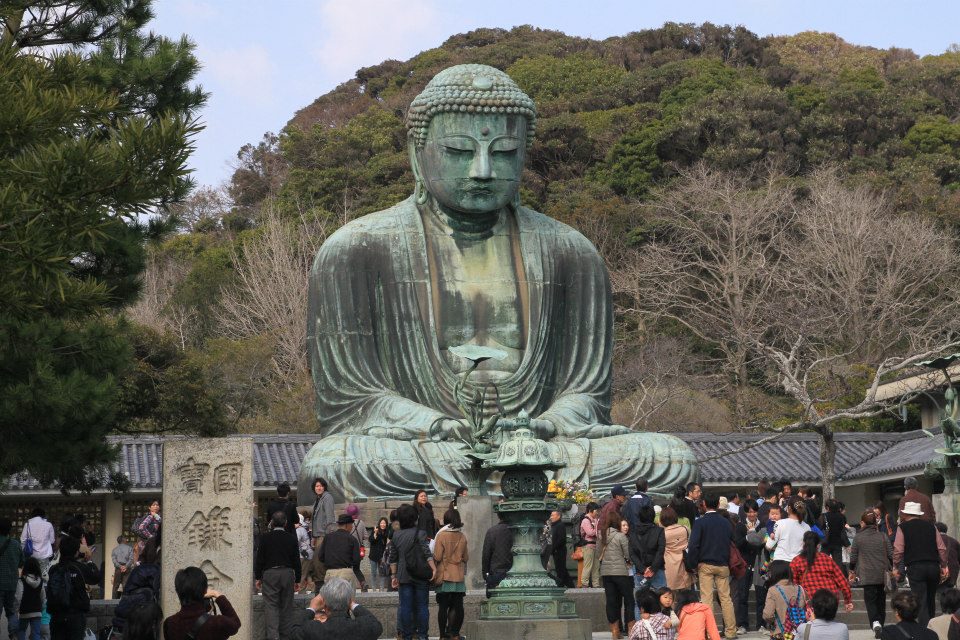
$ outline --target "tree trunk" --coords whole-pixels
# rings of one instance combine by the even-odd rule
[[[819,457],[822,482],[822,503],[825,504],[827,500],[835,497],[836,476],[835,471],[836,445],[833,432],[828,426],[817,426],[816,430],[819,436],[820,442],[820,453]]]
[[[15,43],[15,36],[22,23],[23,15],[23,10],[11,9],[9,13],[4,15],[5,23],[5,27],[0,38],[0,44],[4,49],[12,47]]]
[[[731,390],[730,397],[733,407],[733,414],[734,428],[739,430],[745,427],[749,422],[748,402],[747,351],[739,350],[732,354],[730,372],[730,383]]]

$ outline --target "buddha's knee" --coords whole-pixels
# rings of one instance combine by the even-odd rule
[[[678,457],[685,458],[695,462],[695,457],[688,444],[679,438],[670,434],[641,432],[631,432],[633,433],[619,435],[592,441],[595,450],[600,442],[605,447],[609,447],[624,454],[632,452],[646,452],[656,455],[661,455],[665,453],[671,453]]]

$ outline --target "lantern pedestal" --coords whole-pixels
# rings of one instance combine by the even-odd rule
[[[545,471],[558,468],[550,457],[546,443],[535,438],[529,430],[521,428],[501,446],[496,461],[488,464],[490,468],[503,471],[501,485],[505,500],[493,507],[513,530],[513,565],[504,580],[491,593],[491,598],[481,604],[479,620],[468,623],[465,630],[467,638],[482,640],[508,640],[532,638],[552,638],[560,640],[588,640],[593,637],[591,621],[578,618],[575,603],[565,596],[565,589],[549,576],[541,563],[539,535],[550,512],[560,505],[546,494],[548,483]]]

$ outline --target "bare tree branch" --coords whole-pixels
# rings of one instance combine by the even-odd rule
[[[722,352],[738,426],[746,429],[750,419],[743,405],[748,366],[766,374],[775,389],[794,402],[788,425],[773,427],[766,420],[762,429],[774,433],[748,446],[755,447],[797,430],[812,430],[819,435],[825,497],[832,496],[835,482],[833,430],[839,422],[865,420],[891,410],[897,399],[878,399],[879,385],[896,373],[957,347],[957,305],[960,277],[955,238],[930,220],[894,214],[884,196],[860,185],[846,185],[834,169],[820,169],[805,178],[806,192],[777,172],[742,174],[717,173],[701,166],[682,174],[675,188],[660,194],[652,206],[662,232],[612,277],[615,288],[643,323],[667,318]]]
[[[268,208],[262,215],[262,223],[256,235],[245,242],[232,256],[238,285],[223,290],[217,318],[222,334],[232,340],[261,335],[271,336],[274,346],[273,367],[278,379],[294,386],[307,375],[306,346],[306,327],[302,312],[307,307],[308,273],[311,262],[326,233],[322,226],[308,223],[303,218],[295,224],[282,220]]]

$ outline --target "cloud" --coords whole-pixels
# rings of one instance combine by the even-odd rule
[[[275,74],[275,66],[266,48],[261,45],[251,45],[243,47],[235,48],[211,49],[201,48],[198,54],[205,71],[204,76],[212,82],[210,88],[218,98],[226,95],[241,97],[246,101],[263,105],[271,103],[274,99],[272,82]]]
[[[329,78],[341,81],[352,77],[357,69],[379,63],[386,59],[406,59],[426,49],[439,45],[448,34],[448,27],[436,3],[428,0],[406,0],[402,2],[387,0],[324,0],[319,8],[320,44],[314,48],[314,56],[322,66],[322,73]]]

